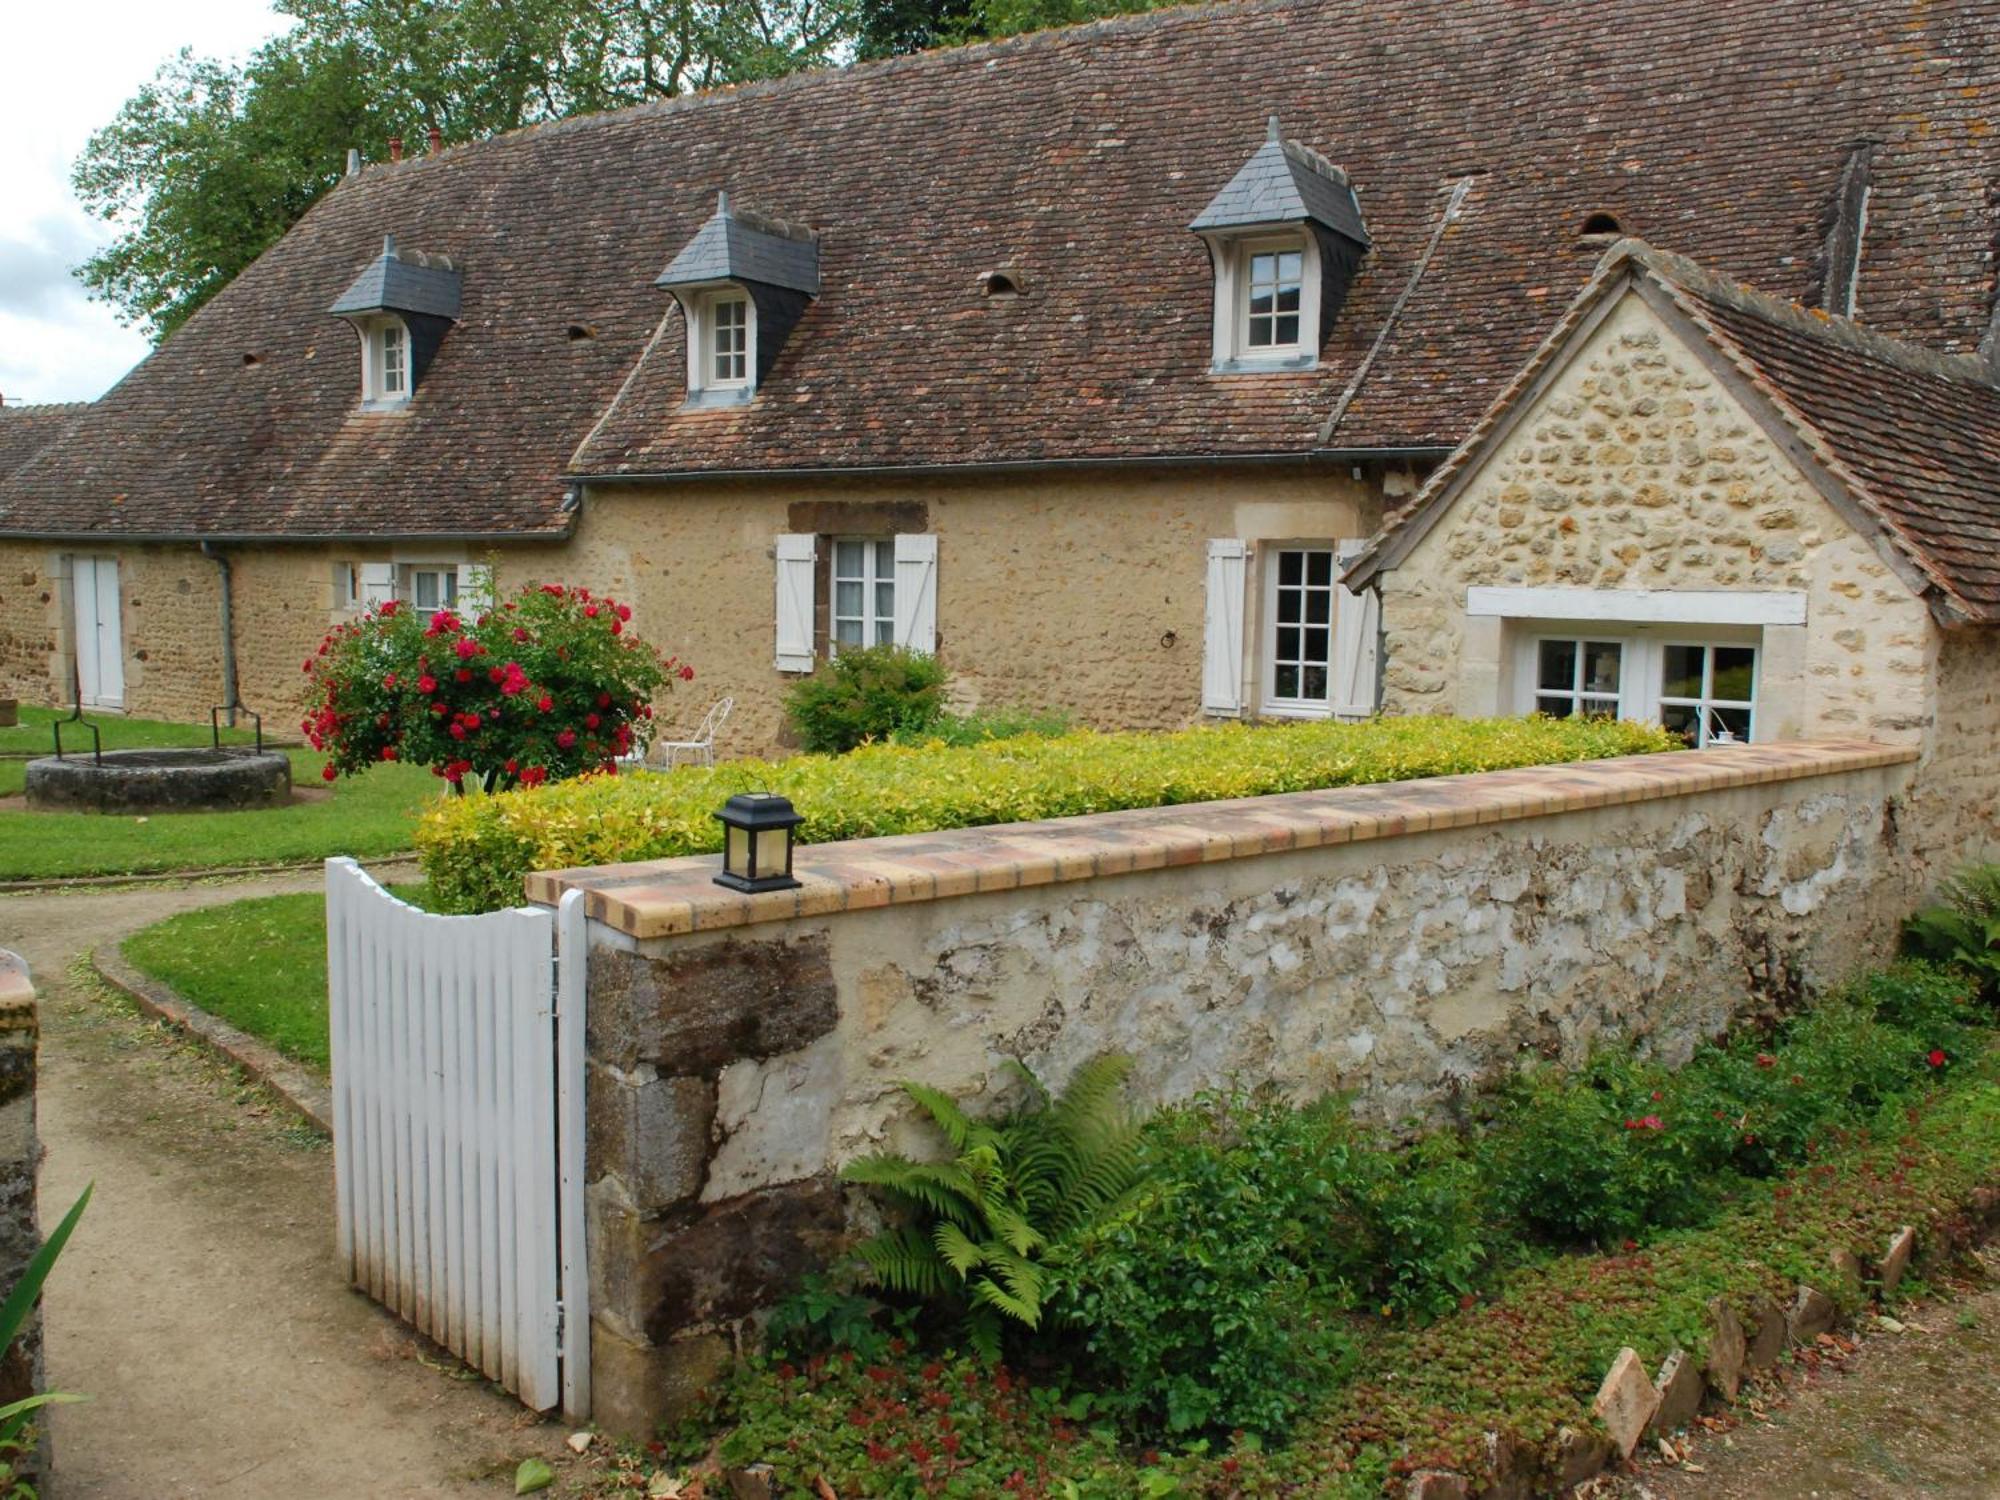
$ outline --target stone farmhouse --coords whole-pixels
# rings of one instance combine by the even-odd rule
[[[1100,727],[1392,711],[1602,710],[1663,717],[1705,739],[1837,734],[1920,740],[1941,712],[1990,712],[2000,425],[1994,394],[2000,8],[1991,2],[1528,6],[1494,0],[1253,0],[1153,14],[676,100],[361,167],[113,391],[84,410],[0,416],[0,692],[185,719],[233,698],[285,719],[305,657],[328,625],[387,596],[432,606],[479,587],[561,578],[630,600],[640,631],[702,674],[669,715],[690,720],[721,692],[738,699],[725,751],[772,749],[786,685],[847,643],[891,640],[941,653],[967,702],[1063,708]]]

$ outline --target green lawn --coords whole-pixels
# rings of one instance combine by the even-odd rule
[[[287,1055],[325,1072],[329,1066],[324,896],[319,891],[250,899],[184,913],[133,934],[121,945],[126,958],[144,973],[165,983],[197,1006],[271,1043]],[[394,886],[391,892],[405,900],[422,903],[421,886]]]
[[[341,854],[370,858],[409,850],[414,818],[439,792],[440,783],[425,768],[398,764],[374,767],[363,776],[336,781],[331,799],[260,811],[139,815],[30,812],[18,809],[0,812],[0,880],[42,879],[69,876],[107,875],[301,861]],[[301,786],[320,786],[323,757],[311,751],[291,751],[294,781]]]

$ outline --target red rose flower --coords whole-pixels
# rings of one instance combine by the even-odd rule
[[[548,695],[544,694],[537,700],[537,707],[540,712],[546,713],[552,710],[553,704],[552,698]]]
[[[592,712],[586,716],[585,723],[586,728],[594,730],[600,727],[602,721],[599,714]]]
[[[466,736],[467,731],[465,725],[461,722],[454,722],[448,726],[448,733],[456,740],[462,741]]]
[[[621,603],[616,608],[616,613],[619,620],[624,621],[629,621],[632,614],[630,607]]]
[[[529,633],[525,627],[516,627],[513,633],[513,638],[518,642],[524,643],[529,640]]]
[[[434,693],[437,687],[437,680],[428,674],[419,677],[417,684],[419,691],[427,695]]]
[[[454,680],[461,684],[468,683],[472,680],[472,673],[469,669],[461,668],[454,673]]]
[[[333,781],[336,777],[338,773],[334,765],[330,762],[323,767],[322,778],[327,781]]]
[[[683,665],[679,670],[679,675],[682,681],[690,681],[694,680],[695,673],[692,667]]]
[[[577,737],[573,730],[564,729],[556,737],[556,742],[560,748],[568,749],[575,745]]]
[[[455,652],[462,659],[469,659],[478,654],[481,649],[477,642],[466,636],[460,636],[454,645]]]
[[[1760,1068],[1770,1068],[1775,1066],[1776,1060],[1773,1055],[1759,1052],[1756,1056],[1756,1065]]]
[[[1932,1068],[1940,1068],[1944,1066],[1947,1060],[1946,1053],[1941,1049],[1933,1049],[1928,1055],[1927,1061]]]
[[[392,745],[385,745],[381,751],[381,759],[384,761],[393,761],[397,759],[397,753],[396,748]]]

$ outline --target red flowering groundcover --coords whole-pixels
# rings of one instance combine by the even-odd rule
[[[657,653],[628,630],[630,607],[582,589],[548,584],[528,588],[480,613],[449,608],[426,613],[393,600],[330,632],[305,664],[315,706],[302,725],[311,745],[328,753],[327,780],[393,759],[426,764],[461,792],[468,776],[492,790],[559,780],[606,768],[651,737],[652,698],[676,679],[691,680],[693,670]]]

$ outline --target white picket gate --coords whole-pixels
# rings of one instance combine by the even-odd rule
[[[327,861],[327,916],[339,1249],[354,1284],[539,1411],[557,1406],[579,1421],[589,1412],[587,1270],[583,1241],[584,925],[580,893],[570,893],[560,914],[530,907],[465,918],[428,914],[390,895],[350,858]]]

